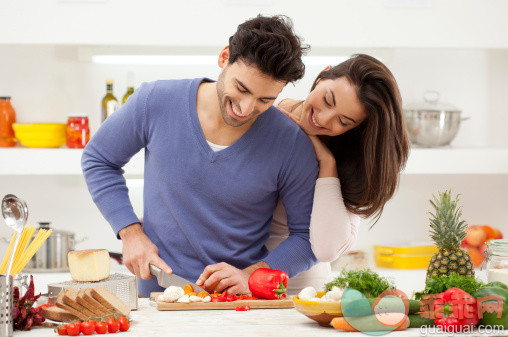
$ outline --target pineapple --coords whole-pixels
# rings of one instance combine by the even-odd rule
[[[461,219],[462,213],[461,211],[462,207],[458,207],[459,195],[452,199],[450,190],[443,193],[439,192],[439,199],[433,195],[434,201],[429,200],[434,209],[435,214],[429,212],[431,216],[430,221],[431,230],[429,234],[439,248],[439,252],[433,255],[427,270],[427,280],[433,276],[439,276],[448,275],[454,273],[471,277],[474,277],[474,272],[472,260],[468,253],[462,250],[460,246],[462,240],[465,238],[467,225],[465,221]]]

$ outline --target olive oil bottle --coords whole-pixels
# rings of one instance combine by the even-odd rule
[[[128,72],[127,75],[127,91],[123,97],[122,100],[122,104],[123,106],[131,94],[132,95],[134,91],[134,73],[132,72]]]
[[[114,95],[113,94],[113,80],[107,80],[106,83],[106,95],[103,97],[101,107],[102,107],[102,111],[101,120],[102,122],[113,113],[118,109],[118,101]]]

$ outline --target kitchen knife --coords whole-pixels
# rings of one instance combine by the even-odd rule
[[[151,263],[149,267],[152,275],[156,277],[159,285],[164,288],[166,288],[172,285],[184,288],[183,287],[188,284],[192,285],[194,292],[198,293],[202,291],[209,293],[208,292],[194,283],[187,280],[173,273],[169,274],[163,271],[158,267],[152,264]]]

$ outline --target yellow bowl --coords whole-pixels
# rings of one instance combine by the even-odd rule
[[[13,126],[15,137],[19,140],[22,145],[33,148],[57,148],[65,144],[66,140],[66,124],[51,124],[47,123],[33,124],[24,124],[14,123]]]
[[[294,296],[292,301],[294,301],[296,310],[303,314],[309,318],[314,320],[318,322],[322,326],[329,326],[331,320],[335,317],[342,317],[342,314],[340,302],[326,302],[314,301],[302,300],[297,297],[299,296]],[[321,298],[327,292],[321,291],[323,292],[317,292],[317,297]]]

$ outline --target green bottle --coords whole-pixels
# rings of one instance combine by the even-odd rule
[[[134,91],[134,76],[133,72],[128,72],[127,75],[127,91],[123,97],[122,102],[122,104],[123,106],[131,94],[132,95]]]
[[[113,80],[107,80],[106,83],[107,85],[106,90],[107,88],[106,95],[103,97],[101,107],[102,107],[102,111],[101,120],[102,122],[113,113],[118,109],[118,101],[114,95],[113,94]]]

